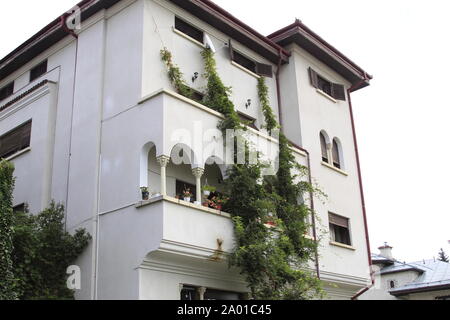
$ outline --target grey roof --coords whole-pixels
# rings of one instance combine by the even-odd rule
[[[415,262],[406,264],[393,266],[394,270],[396,267],[398,271],[404,271],[413,269],[416,270],[422,270],[421,274],[415,281],[400,287],[390,290],[391,295],[400,295],[415,292],[431,291],[450,288],[450,263],[447,263],[436,260],[425,260],[423,261]],[[381,272],[384,273],[384,267]],[[390,266],[386,267],[390,269]]]

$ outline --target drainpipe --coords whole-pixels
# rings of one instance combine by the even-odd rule
[[[362,206],[364,223],[365,232],[367,249],[369,268],[370,268],[371,284],[365,288],[364,288],[354,296],[353,295],[352,300],[358,300],[356,299],[375,285],[375,281],[374,274],[372,270],[372,264],[369,235],[367,219],[365,201],[363,186],[359,154],[354,119],[353,110],[352,106],[351,93],[357,89],[364,82],[369,80],[368,76],[364,72],[364,78],[359,82],[351,87],[347,90],[349,102],[350,115],[351,119],[353,137],[354,141],[355,152],[357,164],[358,177],[359,181],[360,194]]]
[[[277,69],[276,74],[276,85],[277,93],[278,105],[279,119],[280,127],[283,128],[283,123],[281,105],[281,95],[280,82],[279,75],[281,67],[282,61],[282,52],[280,47],[279,52],[279,57]]]
[[[276,81],[277,95],[279,115],[279,122],[282,131],[283,127],[281,101],[281,96],[280,81],[279,77],[282,61],[282,51],[280,47],[279,52],[279,59],[276,74]],[[315,242],[317,243],[316,221],[314,211],[315,207],[314,202],[313,192],[310,190],[310,206],[312,213],[313,237]],[[308,175],[309,183],[312,184],[312,180],[311,163],[310,153],[305,149],[289,141],[291,145],[306,153],[307,157]],[[319,257],[317,247],[315,250],[315,266],[318,279],[320,279],[320,272]]]
[[[73,78],[72,97],[71,116],[69,140],[69,150],[67,170],[66,184],[67,182],[66,191],[66,210],[64,226],[67,231],[67,211],[69,199],[70,172],[71,164],[72,141],[73,129],[73,118],[74,112],[75,94],[77,73],[78,55],[78,35],[74,31],[69,29],[66,23],[68,14],[66,13],[60,17],[60,24],[64,31],[69,35],[75,38],[75,54],[74,69]]]

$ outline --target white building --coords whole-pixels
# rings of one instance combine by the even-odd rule
[[[394,258],[392,254],[392,247],[386,244],[380,248],[380,255],[373,254],[372,259],[373,263],[377,270],[375,277],[375,285],[366,292],[360,296],[359,300],[450,300],[450,263],[443,262],[435,259],[425,260],[408,263],[399,261]]]
[[[86,0],[78,4],[81,13],[80,28],[73,30],[71,24],[77,25],[77,16],[63,15],[0,61],[0,156],[12,161],[16,168],[15,205],[28,204],[30,211],[36,213],[46,207],[52,199],[66,205],[66,224],[69,232],[84,227],[94,238],[78,262],[82,272],[81,290],[76,292],[79,299],[179,299],[191,292],[202,293],[203,298],[241,298],[248,290],[237,270],[229,270],[226,261],[210,259],[221,249],[228,253],[233,247],[233,229],[229,214],[176,199],[182,188],[189,186],[196,191],[207,182],[220,190],[226,167],[208,164],[212,155],[197,146],[194,139],[206,131],[214,132],[222,115],[174,92],[160,57],[160,50],[167,46],[192,88],[201,92],[205,84],[200,53],[207,38],[215,48],[218,70],[226,85],[233,88],[232,99],[242,116],[253,121],[252,135],[276,147],[277,143],[262,127],[264,119],[259,103],[257,88],[257,78],[266,74],[271,104],[294,148],[299,163],[309,167],[313,177],[328,196],[326,203],[317,200],[313,202],[317,215],[314,235],[321,240],[317,271],[331,299],[349,299],[370,283],[370,253],[350,93],[368,85],[372,77],[299,21],[266,38],[208,0]],[[183,153],[191,165],[175,165],[170,159],[180,153],[179,145],[190,151]],[[155,195],[150,201],[141,202],[141,186],[148,186]],[[173,139],[191,134],[191,141]],[[213,135],[205,138],[210,142],[215,140]]]

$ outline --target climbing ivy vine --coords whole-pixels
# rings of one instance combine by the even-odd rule
[[[177,91],[180,94],[186,97],[191,98],[193,94],[193,90],[188,86],[186,82],[183,78],[183,74],[178,66],[173,62],[172,53],[165,48],[160,51],[161,57],[165,64],[167,69],[168,75],[170,81]]]
[[[280,132],[279,169],[277,175],[262,177],[262,170],[268,165],[261,162],[254,164],[246,159],[245,163],[232,165],[228,172],[225,182],[228,200],[224,205],[223,210],[231,214],[234,222],[236,243],[235,248],[229,259],[230,265],[240,269],[248,284],[253,299],[310,299],[320,297],[323,293],[319,280],[308,268],[308,263],[313,260],[317,243],[305,236],[310,228],[308,217],[313,213],[301,200],[304,194],[309,194],[315,190],[309,183],[295,181],[304,181],[303,176],[307,173],[307,169],[297,164],[288,139]],[[205,77],[208,81],[206,89],[205,105],[223,114],[225,118],[217,127],[223,131],[229,129],[239,129],[243,127],[230,97],[231,88],[225,86],[218,74],[213,52],[207,48],[202,51],[205,68]],[[260,101],[266,124],[265,128],[270,132],[280,128],[269,102],[268,89],[264,78],[260,78],[257,85]],[[246,155],[251,152],[251,144],[247,143]]]

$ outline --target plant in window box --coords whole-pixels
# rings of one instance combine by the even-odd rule
[[[210,194],[216,192],[216,190],[217,188],[213,186],[205,185],[202,189],[205,196],[210,196]]]
[[[190,188],[186,188],[183,192],[183,195],[184,201],[189,202],[191,202],[191,199],[193,195],[190,190]]]
[[[149,200],[150,192],[149,193],[149,188],[147,187],[142,187],[140,188],[142,195],[142,200],[145,201]]]

